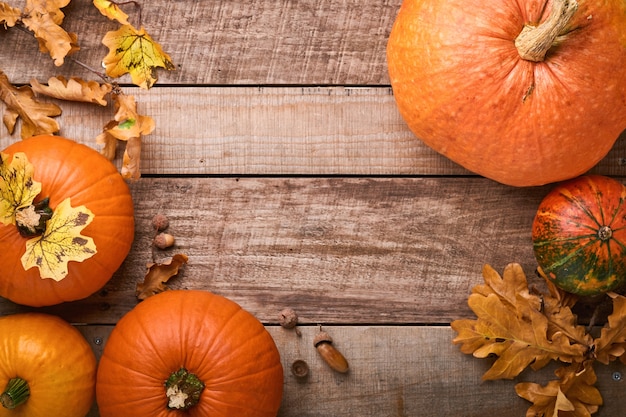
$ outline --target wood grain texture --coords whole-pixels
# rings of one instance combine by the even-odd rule
[[[276,323],[278,312],[287,305],[297,309],[304,323],[406,324],[413,323],[447,324],[453,319],[470,315],[466,300],[474,284],[482,282],[481,269],[486,262],[501,271],[508,262],[520,262],[532,280],[536,268],[530,239],[531,224],[537,207],[549,187],[516,189],[477,178],[156,178],[142,179],[131,186],[136,210],[136,238],[129,256],[120,270],[102,292],[82,301],[47,309],[70,320],[91,323],[114,323],[136,303],[135,287],[145,274],[145,265],[153,259],[151,218],[159,212],[166,212],[170,220],[169,232],[177,238],[176,246],[168,251],[153,253],[157,262],[165,261],[175,253],[186,253],[190,262],[170,285],[175,288],[204,288],[232,298],[266,323]],[[21,309],[7,302],[0,302],[0,315]]]
[[[397,326],[331,326],[323,328],[333,337],[335,346],[347,357],[351,369],[347,375],[335,373],[321,359],[311,344],[318,326],[300,326],[301,336],[277,326],[268,326],[268,330],[277,344],[285,373],[285,391],[278,417],[418,417],[452,416],[473,417],[524,417],[530,404],[516,395],[514,388],[516,383],[526,381],[545,384],[554,377],[555,362],[539,371],[526,371],[513,381],[481,381],[481,377],[491,364],[491,359],[478,359],[462,354],[451,341],[457,334],[448,327]],[[598,364],[595,368],[598,378],[597,386],[606,402],[595,417],[614,417],[622,415],[624,381],[614,381],[613,376],[614,371],[626,376],[626,365],[614,362],[609,365]],[[99,357],[113,326],[78,326]],[[309,376],[302,381],[290,373],[291,364],[298,359],[305,360],[310,368]],[[95,405],[88,417],[98,417]]]
[[[386,66],[386,41],[402,0],[369,1],[365,0],[274,0],[221,1],[217,0],[189,1],[153,0],[149,2],[142,2],[142,25],[170,56],[176,67],[174,71],[159,71],[159,79],[162,84],[220,84],[239,85],[310,84],[317,85],[377,85],[389,83]],[[55,67],[49,56],[38,53],[37,41],[27,32],[0,29],[0,56],[13,58],[3,61],[1,67],[11,82],[19,84],[26,83],[33,77],[45,80],[52,75],[60,74],[94,78],[89,72],[69,60],[60,68]],[[93,68],[100,68],[100,63],[109,50],[100,42],[107,31],[116,30],[118,26],[100,14],[88,0],[74,0],[63,10],[66,16],[63,26],[67,31],[77,33],[81,50],[74,54],[73,58]],[[130,4],[123,8],[130,16],[130,22],[139,28],[138,15]],[[7,4],[23,8],[24,0],[9,0]],[[130,82],[126,75],[121,81]]]
[[[136,88],[125,88],[126,93],[136,96],[140,113],[152,117],[157,125],[155,131],[143,139],[141,170],[144,175],[445,175],[470,175],[468,171],[432,150],[412,134],[398,113],[390,87],[303,87],[157,87],[147,91]],[[61,127],[60,134],[99,149],[95,139],[114,114],[112,106],[106,107],[58,101],[64,113],[57,119]],[[626,176],[626,134],[623,134],[609,154],[592,171],[603,175]],[[19,139],[19,133],[9,136],[4,126],[0,126],[0,149]],[[119,143],[120,155],[124,145]],[[0,112],[5,109],[0,102]]]

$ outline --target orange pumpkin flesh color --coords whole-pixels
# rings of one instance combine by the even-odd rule
[[[540,203],[532,227],[532,236],[534,252],[538,263],[545,274],[555,285],[568,292],[584,296],[595,296],[617,288],[626,283],[626,187],[614,179],[598,175],[586,175],[557,185]]]
[[[622,0],[578,0],[577,9],[558,32],[558,37],[548,42],[537,62],[528,59],[527,51],[531,49],[528,35],[519,51],[515,41],[526,26],[536,26],[550,18],[552,10],[562,6],[573,7],[575,0],[445,0],[404,0],[391,32],[387,49],[387,60],[391,84],[400,113],[413,133],[430,147],[471,171],[505,184],[516,186],[535,186],[572,178],[586,172],[606,155],[626,125],[626,2]]]
[[[101,289],[119,267],[129,252],[134,236],[134,209],[128,186],[113,164],[95,150],[71,140],[54,136],[38,136],[14,143],[1,152],[8,157],[2,162],[8,164],[16,153],[23,152],[33,167],[33,179],[41,183],[41,191],[35,202],[48,197],[52,211],[67,197],[72,207],[86,206],[93,214],[93,220],[81,231],[84,236],[92,238],[96,248],[96,253],[81,262],[71,261],[67,264],[68,270],[67,275],[59,281],[48,278],[43,279],[37,267],[25,268],[21,261],[26,249],[26,242],[31,238],[23,237],[14,224],[0,224],[0,259],[2,263],[0,274],[0,295],[17,303],[32,306],[46,306],[84,298]]]
[[[150,297],[139,304],[118,322],[106,343],[97,373],[96,396],[101,417],[131,416],[136,417],[160,417],[184,415],[194,417],[276,417],[281,402],[283,389],[283,371],[278,350],[271,336],[257,319],[234,302],[224,297],[200,290],[171,290]]]
[[[40,313],[24,313],[0,317],[0,403],[0,417],[84,417],[89,411],[95,398],[96,358],[90,346],[78,330],[58,317]],[[22,399],[26,400],[19,404]]]

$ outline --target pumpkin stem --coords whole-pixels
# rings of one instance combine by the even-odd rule
[[[18,209],[15,214],[16,225],[20,234],[24,237],[31,237],[38,236],[44,233],[46,228],[46,223],[52,216],[53,212],[49,205],[49,198],[46,198],[38,202],[22,208]]]
[[[554,0],[552,3],[552,11],[550,15],[543,23],[537,26],[526,24],[515,40],[515,45],[520,56],[525,60],[536,62],[540,62],[544,60],[547,53],[550,48],[559,42],[559,38],[569,31],[568,26],[570,21],[578,9],[578,4],[576,0]]]
[[[168,399],[168,409],[186,410],[194,406],[199,402],[200,396],[205,386],[203,382],[194,374],[183,368],[171,374],[169,378],[165,381],[166,395]]]
[[[608,226],[602,226],[598,231],[598,237],[601,241],[605,241],[609,240],[612,236],[612,229]]]
[[[27,381],[21,378],[17,377],[9,380],[4,391],[0,396],[0,402],[2,406],[8,409],[13,409],[25,402],[29,398],[30,392]]]

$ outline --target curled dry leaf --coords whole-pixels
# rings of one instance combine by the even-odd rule
[[[597,378],[590,360],[584,364],[573,364],[566,367],[558,368],[555,373],[559,379],[548,382],[545,386],[529,382],[519,383],[514,387],[519,396],[533,403],[527,412],[527,416],[557,416],[566,415],[574,417],[587,417],[596,412],[603,403],[602,397],[599,391],[594,385]],[[566,414],[560,412],[568,412]]]
[[[44,53],[49,53],[53,59],[56,66],[61,66],[64,62],[65,57],[75,52],[79,49],[76,34],[67,32],[60,26],[63,21],[64,15],[61,9],[69,4],[70,0],[28,0],[24,9],[22,21],[23,25],[33,32],[39,43],[40,51]]]
[[[154,120],[150,117],[138,114],[134,96],[117,93],[112,94],[116,111],[114,119],[107,123],[103,131],[96,139],[97,143],[103,145],[102,154],[110,160],[114,159],[118,140],[127,142],[123,159],[122,176],[128,179],[139,179],[140,173],[141,137],[150,133],[154,130],[155,126]]]
[[[32,90],[29,86],[15,87],[11,84],[4,73],[0,70],[0,99],[6,104],[6,108],[3,118],[3,122],[10,134],[13,134],[18,118],[22,119],[21,139],[43,134],[53,134],[58,132],[60,128],[56,120],[51,117],[61,115],[61,110],[56,104],[40,102],[36,99]]]
[[[100,84],[94,81],[86,81],[76,77],[71,77],[68,81],[62,76],[58,76],[49,78],[47,86],[39,83],[36,79],[31,80],[31,84],[32,90],[36,93],[63,100],[92,103],[103,106],[107,105],[106,95],[112,91],[112,85],[108,83]]]
[[[128,15],[121,10],[118,4],[112,2],[107,0],[93,0],[94,5],[101,13],[103,15],[112,20],[116,20],[123,25],[128,25]]]
[[[188,262],[188,257],[183,254],[177,254],[172,257],[170,261],[165,263],[151,263],[147,265],[147,272],[143,282],[136,285],[136,295],[139,300],[143,300],[151,296],[162,292],[168,290],[166,284],[170,278],[178,274],[179,269]]]
[[[601,331],[600,337],[595,340],[594,351],[597,360],[603,364],[607,364],[611,361],[619,357],[623,363],[626,363],[626,355],[623,354],[626,350],[626,297],[616,294],[611,294],[613,301],[613,311],[608,317],[608,322]]]

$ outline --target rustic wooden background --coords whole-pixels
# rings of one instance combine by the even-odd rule
[[[515,395],[514,384],[525,379],[543,383],[552,378],[554,368],[525,373],[514,381],[481,382],[480,378],[491,362],[464,355],[451,342],[455,334],[448,325],[453,319],[474,317],[465,302],[473,285],[481,282],[481,266],[487,262],[501,271],[508,262],[520,262],[532,280],[535,264],[530,243],[530,226],[537,206],[550,187],[512,188],[473,175],[425,147],[408,130],[396,110],[385,64],[386,41],[402,0],[222,0],[188,1],[155,0],[142,3],[142,23],[176,63],[176,71],[159,72],[159,84],[147,92],[126,84],[123,91],[137,96],[140,112],[156,119],[156,131],[144,139],[141,179],[130,184],[136,207],[137,237],[127,261],[102,291],[84,300],[44,309],[77,324],[99,354],[115,322],[137,303],[134,286],[143,278],[146,262],[164,260],[176,253],[187,253],[190,262],[171,283],[172,288],[202,288],[230,297],[259,318],[277,340],[285,369],[285,395],[279,416],[524,416],[529,404]],[[59,69],[37,50],[37,41],[26,32],[0,29],[0,67],[14,84],[25,84],[33,77],[43,83],[52,75],[96,77],[71,60]],[[65,29],[79,34],[80,51],[73,57],[97,69],[108,50],[99,42],[106,31],[118,28],[96,11],[88,0],[73,0],[66,9]],[[114,110],[62,102],[61,134],[96,148],[95,139]],[[595,368],[606,404],[597,416],[620,416],[626,405],[623,381],[616,381],[619,372],[626,377],[626,367],[616,364]],[[331,334],[352,365],[348,375],[335,374],[323,364],[310,343],[319,323]],[[169,251],[153,252],[150,220],[155,213],[166,213],[178,243]],[[592,171],[617,177],[626,177],[626,135],[622,135],[611,153]],[[292,306],[300,315],[301,338],[277,325],[279,310]],[[292,361],[301,358],[310,363],[311,375],[300,383],[288,372]],[[28,310],[1,299],[0,315]],[[19,139],[0,129],[0,148]],[[20,8],[24,1],[7,1]]]

